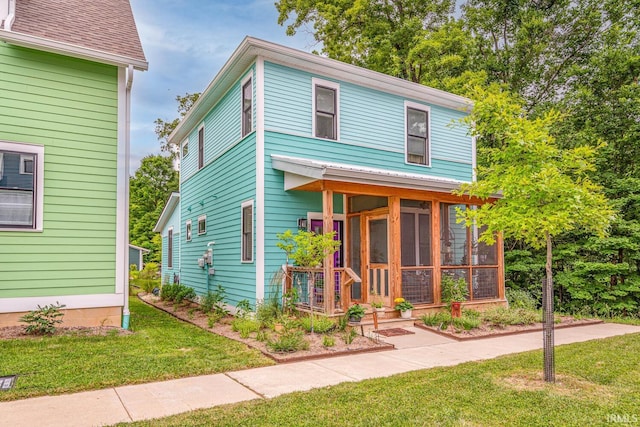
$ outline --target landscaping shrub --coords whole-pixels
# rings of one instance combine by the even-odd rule
[[[422,321],[426,326],[437,327],[442,329],[446,329],[451,322],[451,314],[448,312],[443,311],[430,314],[426,314],[421,317]]]
[[[325,333],[330,331],[336,328],[336,323],[331,319],[327,317],[321,316],[314,316],[313,321],[313,328],[314,332],[319,333]],[[311,332],[311,317],[302,317],[299,322],[301,327],[308,332]]]
[[[252,312],[250,303],[247,299],[243,299],[237,303],[235,316],[241,318],[245,318]]]
[[[160,296],[161,300],[166,301],[173,301],[179,289],[177,284],[164,284],[161,289]]]
[[[270,299],[256,306],[256,319],[260,321],[264,325],[272,324],[276,319],[282,315],[282,311],[279,304],[278,300],[275,298],[270,298]]]
[[[323,335],[323,346],[326,347],[333,347],[335,344],[335,339],[333,336],[329,335],[325,335],[324,337]]]
[[[477,328],[481,325],[482,321],[479,317],[463,313],[462,317],[456,318],[452,318],[451,323],[455,329],[460,330],[467,330],[465,331],[471,330]]]
[[[522,308],[508,309],[504,307],[496,307],[482,313],[482,320],[494,326],[503,327],[509,325],[526,325],[536,323],[539,319],[539,314],[538,312]]]
[[[309,343],[304,338],[304,332],[297,330],[291,330],[280,335],[274,340],[268,340],[267,345],[273,352],[291,352],[308,349]]]
[[[233,320],[232,325],[232,330],[240,333],[241,338],[248,338],[250,333],[257,332],[261,329],[260,321],[254,320],[246,317],[244,318],[237,318]]]
[[[65,305],[60,305],[57,301],[56,304],[46,305],[42,307],[38,305],[38,309],[31,311],[27,314],[21,317],[19,321],[27,323],[25,330],[26,334],[51,335],[56,331],[56,324],[62,323],[62,317],[65,315],[59,310],[65,307]]]
[[[538,306],[536,299],[527,291],[522,289],[518,289],[506,288],[506,297],[509,303],[509,307],[513,309],[521,308],[531,310],[536,310]]]
[[[173,303],[179,304],[186,300],[192,300],[196,298],[196,295],[194,289],[179,283],[174,284],[165,284],[162,288],[160,294],[161,299],[164,301],[175,302]]]
[[[209,290],[205,296],[201,297],[200,302],[201,309],[203,313],[208,313],[213,312],[217,314],[221,317],[225,316],[229,313],[225,305],[226,296],[226,292],[225,288],[218,284],[216,290],[213,291]]]

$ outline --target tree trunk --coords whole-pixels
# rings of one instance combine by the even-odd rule
[[[555,382],[554,342],[554,308],[553,306],[554,300],[552,270],[552,241],[548,231],[546,234],[546,246],[547,250],[546,259],[546,279],[543,288],[543,340],[544,362],[544,380],[547,382]]]

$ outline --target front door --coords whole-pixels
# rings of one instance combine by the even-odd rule
[[[388,227],[388,214],[373,214],[371,215],[363,215],[365,222],[365,265],[366,273],[363,278],[366,283],[365,288],[367,291],[367,302],[381,301],[386,306],[391,306],[391,284],[389,280],[389,250]]]

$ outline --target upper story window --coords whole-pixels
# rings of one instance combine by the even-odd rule
[[[334,82],[320,80],[316,78],[312,79],[314,99],[313,125],[315,137],[335,140],[339,140],[339,85]]]
[[[42,231],[44,167],[44,147],[40,146],[0,141],[0,230],[29,230]]]
[[[184,141],[182,147],[182,151],[181,155],[183,158],[187,156],[189,151],[189,147],[188,143],[189,143],[188,139]]]
[[[168,228],[167,247],[167,267],[172,269],[173,265],[173,227]]]
[[[252,131],[252,105],[253,95],[252,84],[252,80],[250,77],[242,86],[242,138],[248,134]]]
[[[429,108],[423,105],[405,102],[405,109],[406,135],[406,159],[407,163],[429,166],[430,162],[429,131]]]
[[[204,126],[203,126],[199,128],[198,135],[198,169],[201,169],[204,165]]]

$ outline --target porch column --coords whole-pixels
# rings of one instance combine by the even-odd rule
[[[433,254],[432,258],[434,267],[433,272],[433,280],[434,304],[441,304],[441,267],[442,263],[441,258],[441,231],[440,208],[440,201],[433,201],[432,206],[432,248]]]
[[[335,306],[334,301],[335,297],[334,258],[333,253],[332,255],[326,257],[324,261],[324,309],[326,314],[333,314]],[[323,192],[323,228],[325,234],[333,231],[333,191],[324,189]]]
[[[400,197],[396,196],[389,196],[389,226],[390,248],[389,259],[390,263],[389,268],[391,286],[390,301],[392,308],[394,299],[402,296],[402,282],[401,259],[401,227],[400,220],[401,216]]]
[[[505,276],[504,253],[504,244],[503,237],[502,233],[498,233],[496,241],[497,249],[498,278],[498,299],[505,299]]]

